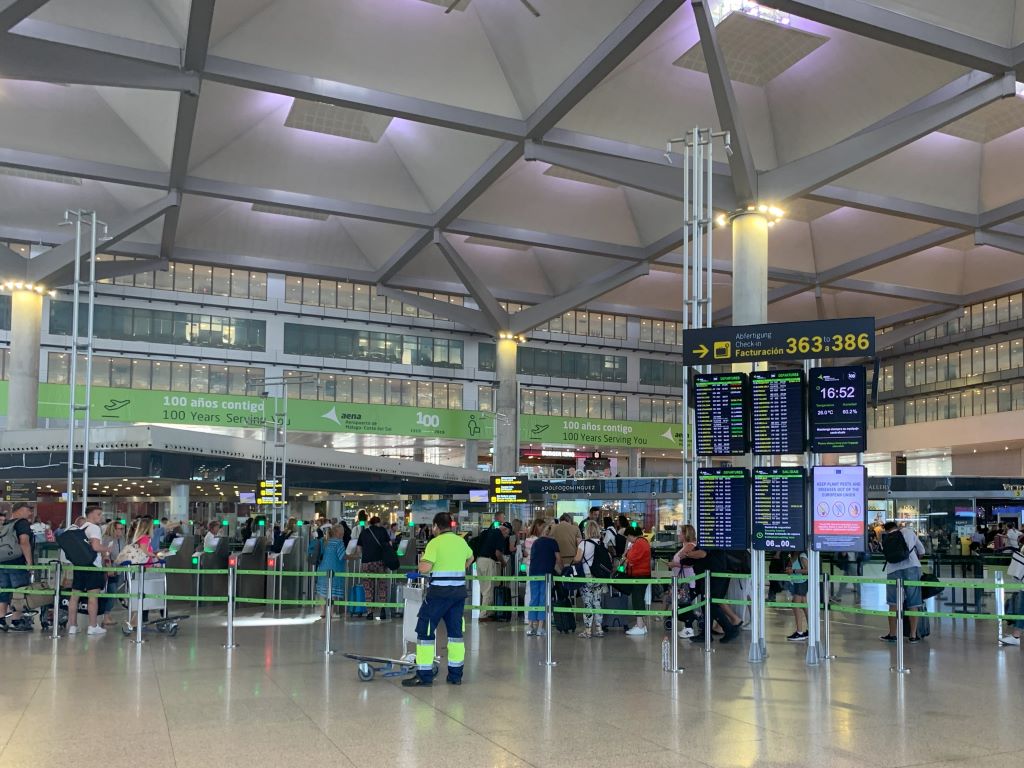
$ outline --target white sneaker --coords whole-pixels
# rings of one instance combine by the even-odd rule
[[[685,639],[690,638],[695,636],[695,633],[693,629],[689,627],[686,627],[678,633],[679,637]]]
[[[77,624],[69,624],[67,630],[67,635],[76,635],[79,630]]]
[[[1004,635],[1001,639],[1001,644],[1008,645],[1021,646],[1021,640],[1019,637],[1015,637],[1011,635]]]
[[[635,626],[625,632],[626,635],[631,636],[642,636],[647,634],[647,629],[644,627]]]
[[[107,630],[101,626],[90,626],[87,631],[87,635],[93,636],[106,634]]]

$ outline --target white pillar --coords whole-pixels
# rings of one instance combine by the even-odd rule
[[[628,451],[628,468],[627,475],[630,477],[640,477],[642,472],[642,462],[640,449],[636,448],[630,448]]]
[[[168,513],[168,518],[171,523],[186,522],[189,518],[189,502],[190,484],[186,483],[173,483],[170,488],[170,501]]]
[[[499,338],[496,345],[496,365],[497,385],[495,399],[494,450],[494,463],[493,470],[495,474],[506,475],[516,474],[519,464],[519,399],[517,369],[517,359],[518,341],[513,338]]]
[[[752,212],[738,215],[732,220],[733,273],[732,280],[732,325],[758,324],[767,322],[768,264],[768,218],[760,213]]]
[[[476,469],[478,463],[479,443],[477,440],[467,440],[465,444],[464,469]]]
[[[41,294],[27,290],[15,290],[12,295],[11,334],[7,429],[35,429],[37,425],[41,329],[43,298]]]

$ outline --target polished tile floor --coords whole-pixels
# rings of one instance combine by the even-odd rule
[[[353,766],[672,766],[957,766],[993,768],[1019,764],[1024,743],[1021,649],[995,647],[992,623],[941,622],[928,642],[907,648],[908,676],[891,674],[892,648],[877,641],[880,623],[836,616],[833,635],[836,660],[812,669],[804,664],[804,647],[786,643],[790,620],[778,613],[769,620],[769,659],[757,668],[748,664],[746,644],[720,645],[709,657],[689,642],[680,645],[685,674],[673,675],[660,670],[662,631],[635,640],[616,633],[599,641],[554,636],[555,668],[543,667],[544,639],[525,637],[520,627],[494,624],[468,628],[466,682],[461,688],[402,689],[395,680],[358,681],[354,663],[340,655],[344,650],[392,654],[400,648],[401,628],[395,623],[336,622],[333,645],[340,653],[325,657],[323,624],[312,620],[247,618],[239,623],[236,650],[225,652],[222,615],[188,621],[177,638],[156,636],[138,647],[113,632],[99,639],[81,635],[53,643],[40,633],[0,635],[0,768],[163,766],[226,768],[267,764]]]

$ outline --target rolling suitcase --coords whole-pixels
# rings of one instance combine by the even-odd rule
[[[509,587],[501,585],[495,585],[493,592],[494,606],[504,607],[508,607],[512,605],[512,595]],[[503,622],[510,622],[512,613],[508,611],[496,611],[494,614],[496,621]]]
[[[364,588],[362,584],[355,584],[351,586],[349,593],[349,602],[365,602],[366,597]],[[363,605],[355,605],[349,607],[349,616],[361,616],[366,614],[367,608]]]
[[[615,592],[611,592],[601,596],[602,609],[609,610],[629,610],[630,606],[630,601],[628,596]],[[621,614],[602,614],[602,628],[606,632],[613,628],[626,630],[630,625],[629,616]]]
[[[576,623],[575,614],[569,613],[554,612],[552,620],[554,629],[560,633],[574,633],[576,629]],[[553,604],[554,608],[570,608],[574,607],[573,602],[567,597],[561,596],[556,598]]]

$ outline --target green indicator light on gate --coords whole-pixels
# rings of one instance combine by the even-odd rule
[[[265,520],[260,520],[258,523],[259,528],[260,527],[264,527],[266,525],[266,521]]]
[[[127,523],[127,521],[125,518],[121,518],[120,520],[119,518],[119,524],[124,525],[128,524]]]
[[[304,521],[300,520],[296,522],[298,527],[302,527],[304,525]]]
[[[222,522],[222,526],[227,527],[229,526],[229,520],[227,519],[225,519],[220,522]]]
[[[520,571],[524,573],[526,573],[527,569],[527,567],[526,563],[521,563],[520,566]]]
[[[625,573],[625,569],[626,570],[624,565],[620,565],[617,570],[621,573]]]
[[[199,559],[200,559],[198,555],[194,555],[191,560],[193,565],[198,565],[199,563]]]
[[[415,524],[414,520],[412,519],[410,519],[408,523],[409,527],[413,527]]]
[[[365,527],[366,525],[366,521],[359,521],[359,527]]]

